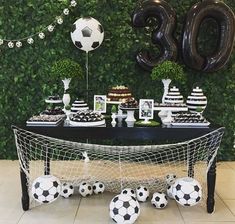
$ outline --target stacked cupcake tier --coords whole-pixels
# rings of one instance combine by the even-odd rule
[[[45,100],[46,103],[53,104],[58,104],[62,103],[62,99],[57,95],[53,96],[50,96],[46,99]]]
[[[88,103],[86,103],[83,101],[76,100],[72,105],[71,109],[71,113],[77,113],[78,111],[85,110],[89,110],[89,108],[87,104]]]
[[[183,101],[183,96],[180,94],[179,89],[174,86],[175,87],[171,88],[167,95],[165,97],[164,102],[167,104],[183,104],[184,100]]]

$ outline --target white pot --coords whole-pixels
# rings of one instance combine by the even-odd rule
[[[165,97],[168,93],[170,82],[171,84],[171,79],[162,79],[162,82],[164,86],[164,93],[162,99],[162,103],[165,103]]]
[[[63,97],[64,108],[70,104],[70,99],[71,101],[70,94],[64,94]]]
[[[66,78],[62,80],[62,81],[64,85],[64,90],[67,91],[65,90],[69,89],[69,85],[71,81],[71,78]]]

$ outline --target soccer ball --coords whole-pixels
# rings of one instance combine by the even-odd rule
[[[183,177],[185,178],[180,178],[176,180],[175,184],[173,186],[172,193],[176,201],[180,204],[184,206],[193,206],[195,205],[201,200],[202,196],[202,188],[199,182],[196,180],[192,178],[188,177]]]
[[[173,185],[168,185],[167,188],[167,195],[170,199],[174,199],[174,197],[172,193]]]
[[[62,197],[67,198],[71,197],[72,196],[74,192],[74,188],[73,185],[72,185],[68,183],[64,183],[62,186],[62,188],[61,193],[60,193]]]
[[[102,25],[95,19],[91,17],[87,17],[89,18],[81,18],[76,21],[73,25],[71,33],[71,39],[75,46],[81,50],[88,52],[94,50],[100,46],[103,41],[104,37],[104,31]]]
[[[165,179],[166,179],[167,186],[168,185],[173,185],[174,184],[176,179],[176,175],[171,173],[169,174],[167,174]]]
[[[61,191],[61,184],[58,178],[54,176],[50,175],[43,175],[45,176],[41,176],[35,179],[32,185],[32,190],[31,190],[33,198],[37,201],[41,203],[50,203],[56,200],[58,197]]]
[[[134,190],[130,188],[126,188],[122,190],[121,193],[121,194],[128,195],[132,196],[132,197],[136,198],[136,195]]]
[[[121,224],[130,224],[134,223],[137,219],[140,213],[140,207],[138,201],[133,197],[129,195],[125,194],[119,194],[112,199],[109,206],[109,212],[110,216],[116,223]]]
[[[156,208],[165,208],[168,203],[168,200],[165,193],[159,193],[157,192],[153,194],[151,201],[152,205]]]
[[[89,183],[83,182],[82,182],[79,187],[79,193],[84,197],[88,197],[86,196],[92,195],[93,192],[92,187]]]
[[[99,194],[104,192],[105,188],[105,186],[102,182],[98,181],[96,181],[93,185],[93,191],[95,194]]]
[[[136,196],[138,201],[143,202],[147,201],[149,197],[149,191],[146,187],[142,186],[139,186],[136,190]]]

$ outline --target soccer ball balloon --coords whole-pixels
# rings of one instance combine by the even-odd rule
[[[180,204],[184,206],[193,206],[195,205],[201,200],[202,196],[202,188],[199,182],[196,180],[192,178],[188,177],[183,177],[185,178],[180,178],[176,180],[175,184],[173,186],[172,193],[176,201]]]
[[[125,194],[121,194],[116,196],[111,200],[109,207],[109,212],[110,216],[116,223],[121,224],[130,224],[134,223],[137,219],[140,213],[140,207],[138,201],[133,197],[129,195]]]
[[[81,18],[76,21],[73,25],[71,33],[71,38],[75,46],[81,50],[88,52],[94,50],[100,46],[103,41],[104,37],[104,31],[102,25],[95,19],[91,17],[86,17],[88,18]]]
[[[41,176],[35,179],[32,185],[32,195],[34,199],[40,203],[50,203],[56,200],[60,194],[61,190],[61,184],[58,178],[54,176],[50,175],[43,175],[45,176]]]
[[[139,186],[136,190],[136,196],[138,201],[143,202],[147,201],[149,197],[149,191],[146,187],[142,186]]]
[[[100,181],[96,181],[93,185],[93,191],[95,194],[99,194],[103,193],[105,189],[105,185],[101,182]]]
[[[168,201],[166,195],[163,193],[159,193],[157,192],[153,194],[151,201],[152,205],[156,208],[165,208],[168,203]]]
[[[169,174],[167,174],[166,177],[166,181],[168,185],[173,185],[174,184],[176,179],[176,175],[171,173]]]
[[[62,186],[62,188],[61,193],[60,193],[62,197],[67,198],[71,197],[72,196],[74,192],[74,188],[73,185],[72,185],[68,183],[64,183]]]
[[[136,198],[136,195],[134,190],[130,188],[126,188],[122,190],[121,193],[121,194],[128,195],[132,196],[132,197]]]
[[[88,197],[86,196],[92,195],[93,192],[92,187],[89,183],[83,182],[82,182],[79,187],[79,193],[84,197]]]

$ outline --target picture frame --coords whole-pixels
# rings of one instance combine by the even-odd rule
[[[144,119],[145,121],[146,122],[151,119],[153,119],[154,115],[154,100],[152,99],[140,99],[139,104],[139,119]]]
[[[94,95],[94,112],[102,113],[106,113],[106,103],[107,99],[106,95]]]

